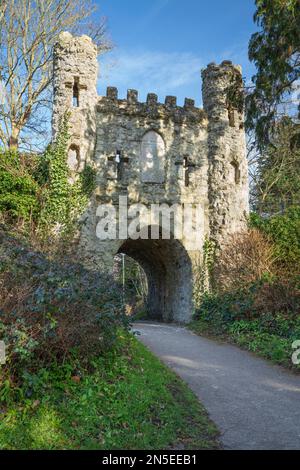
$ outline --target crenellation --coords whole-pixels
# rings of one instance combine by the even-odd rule
[[[184,106],[177,106],[177,97],[167,97],[164,105],[158,102],[158,98],[156,94],[148,94],[146,102],[138,102],[138,92],[135,90],[128,90],[127,95],[127,99],[117,99],[117,90],[114,88],[109,88],[105,96],[98,97],[96,109],[98,113],[112,113],[116,115],[121,114],[125,115],[127,114],[139,116],[155,115],[162,118],[171,119],[177,122],[187,121],[196,122],[204,122],[206,118],[206,115],[203,109],[195,107],[195,101],[190,99],[186,99]]]
[[[166,107],[171,108],[176,108],[177,104],[177,97],[173,96],[166,96],[165,101],[165,103]]]
[[[107,87],[106,96],[108,99],[113,100],[118,100],[118,89],[115,87]]]
[[[221,64],[221,67],[226,66],[231,66],[233,65],[232,61],[228,60],[224,60]]]
[[[195,100],[187,98],[185,98],[184,108],[187,109],[191,109],[195,108]]]
[[[136,104],[138,101],[138,91],[133,89],[129,89],[127,92],[127,100],[129,104]]]
[[[151,107],[155,107],[158,103],[158,97],[157,95],[153,93],[149,93],[147,96],[147,102],[146,100],[147,105]]]

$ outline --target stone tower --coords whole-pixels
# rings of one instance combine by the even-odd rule
[[[97,47],[88,36],[74,37],[69,32],[62,32],[59,37],[54,49],[53,79],[54,93],[53,116],[52,126],[54,139],[60,127],[60,122],[65,112],[70,112],[69,125],[70,127],[69,132],[71,136],[69,147],[69,166],[74,172],[79,171],[83,168],[85,163],[89,161],[93,158],[96,138],[96,116],[95,109],[97,102],[97,82],[98,74]]]
[[[210,237],[215,240],[220,247],[225,244],[229,234],[244,230],[246,226],[246,216],[249,212],[248,191],[248,168],[246,156],[243,105],[243,99],[238,103],[243,86],[241,67],[233,65],[231,61],[224,61],[221,65],[211,64],[202,72],[203,86],[203,99],[204,109],[208,118],[207,136],[209,173],[208,192],[210,207]]]

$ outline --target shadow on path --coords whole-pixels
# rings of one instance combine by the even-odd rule
[[[300,377],[289,372],[280,367],[269,363],[232,345],[222,344],[196,335],[185,328],[172,325],[153,323],[135,323],[134,330],[139,333],[138,338],[147,346],[181,377],[187,383],[204,405],[221,432],[221,440],[225,449],[300,449]]]

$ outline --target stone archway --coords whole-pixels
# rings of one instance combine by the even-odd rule
[[[181,243],[177,240],[165,240],[161,239],[157,240],[133,240],[129,239],[124,242],[119,249],[119,253],[123,253],[129,256],[139,263],[145,272],[148,283],[148,292],[147,309],[149,313],[149,318],[168,322],[172,321],[182,323],[187,323],[191,318],[193,311],[193,305],[192,296],[193,292],[192,281],[192,266],[190,258],[187,252]]]

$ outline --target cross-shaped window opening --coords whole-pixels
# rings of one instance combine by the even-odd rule
[[[73,90],[73,99],[72,104],[73,102],[73,107],[79,107],[79,87],[78,78],[76,78],[74,79]]]

